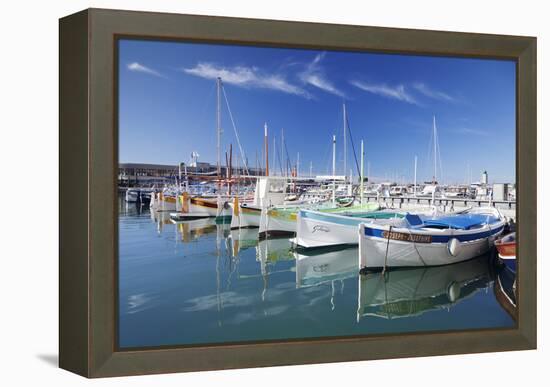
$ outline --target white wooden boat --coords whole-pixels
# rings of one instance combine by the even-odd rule
[[[266,209],[262,212],[259,230],[260,238],[285,237],[296,236],[298,213],[301,209],[308,209],[324,213],[345,215],[352,213],[360,215],[360,213],[366,213],[379,210],[380,205],[374,202],[354,205],[347,207],[334,207],[328,201],[298,206],[278,206]]]
[[[286,195],[287,180],[286,178],[270,176],[262,176],[258,178],[255,189],[254,196],[252,203],[241,203],[236,197],[231,204],[232,210],[232,215],[231,228],[234,229],[238,228],[259,227],[262,209],[268,208],[275,205],[280,205],[284,203]]]
[[[495,245],[497,249],[498,255],[502,261],[511,271],[516,272],[516,233],[514,232],[509,234],[508,234],[499,239],[495,241]]]
[[[218,196],[214,198],[200,197],[191,197],[189,200],[189,213],[204,213],[208,214],[212,217],[231,217],[231,209],[229,203],[229,199]]]
[[[408,214],[403,218],[384,222],[375,221],[362,223],[359,228],[359,269],[367,268],[425,266],[445,265],[468,260],[485,253],[493,246],[494,242],[503,231],[507,221],[495,207],[479,207],[465,211],[460,214],[428,216]]]
[[[152,194],[151,199],[151,203],[150,205],[152,210],[162,212],[168,212],[177,211],[177,193],[173,193],[169,191],[163,191]]]
[[[174,212],[170,212],[170,218],[175,221],[181,221],[213,217],[218,218],[231,217],[231,209],[228,202],[228,199],[220,196],[214,197],[191,197],[185,192],[182,194],[177,196],[177,200]]]
[[[292,241],[297,247],[306,248],[313,248],[337,245],[358,245],[358,239],[357,231],[360,224],[370,219],[384,219],[402,217],[403,215],[395,211],[370,211],[364,212],[356,211],[352,211],[341,213],[330,213],[326,212],[302,209],[298,213],[296,227],[296,236]]]

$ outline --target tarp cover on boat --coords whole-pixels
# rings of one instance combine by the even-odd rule
[[[457,229],[462,229],[466,230],[474,228],[481,226],[485,224],[489,224],[497,222],[498,218],[490,215],[476,214],[470,214],[466,215],[459,215],[436,218],[437,219],[428,219],[424,220],[424,226],[434,226],[450,228]]]

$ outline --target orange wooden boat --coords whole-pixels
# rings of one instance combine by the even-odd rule
[[[497,249],[499,257],[504,263],[507,266],[513,271],[516,272],[516,236],[515,232],[508,234],[501,238],[495,241],[495,245]]]

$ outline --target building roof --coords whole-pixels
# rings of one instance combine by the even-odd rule
[[[119,168],[134,169],[132,168],[139,169],[176,169],[179,167],[176,165],[169,165],[157,164],[135,163],[119,163]]]

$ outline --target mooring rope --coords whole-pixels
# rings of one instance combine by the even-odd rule
[[[428,266],[424,260],[417,247],[411,232],[410,228],[408,228],[409,234],[411,238],[412,244],[413,242],[413,247],[414,247],[417,254],[421,261],[424,266]]]

